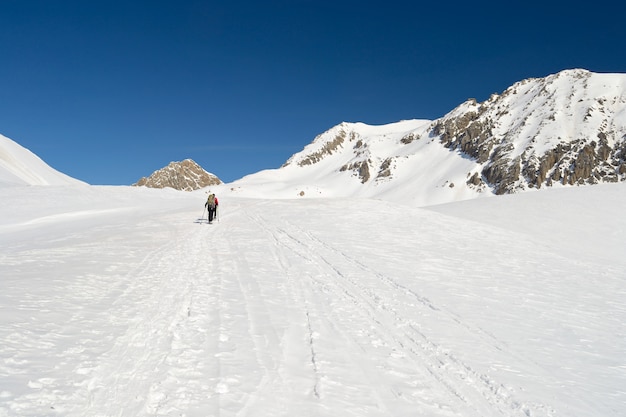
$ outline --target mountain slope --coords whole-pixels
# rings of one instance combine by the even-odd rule
[[[564,186],[623,181],[626,177],[626,74],[597,74],[578,69],[565,71],[545,78],[524,80],[480,104],[471,99],[436,121],[411,120],[382,126],[370,126],[360,123],[343,123],[316,137],[311,144],[291,157],[282,168],[251,175],[233,183],[235,192],[244,195],[276,192],[285,197],[316,196],[372,197],[423,205],[442,203],[489,195],[510,193],[550,186]]]
[[[37,156],[27,149],[21,146],[7,137],[0,135],[0,187],[4,186],[25,185],[70,185],[85,184],[85,183],[70,177],[52,168]]]
[[[479,191],[465,187],[456,187],[467,180],[467,172],[477,169],[477,163],[457,152],[453,152],[440,145],[433,143],[433,139],[415,140],[427,134],[431,122],[426,120],[409,120],[387,125],[371,126],[361,123],[343,123],[320,135],[302,151],[292,156],[281,169],[263,171],[250,175],[232,183],[230,188],[236,195],[251,196],[273,195],[278,197],[293,198],[298,196],[313,197],[351,197],[388,199],[415,205],[434,204],[471,198],[481,195]]]
[[[435,123],[432,131],[447,148],[460,150],[481,164],[481,178],[477,183],[484,182],[498,194],[553,185],[579,185],[623,181],[626,177],[626,74],[596,74],[583,70],[569,70],[541,79],[530,79],[515,84],[500,95],[494,95],[483,103],[469,101]]]

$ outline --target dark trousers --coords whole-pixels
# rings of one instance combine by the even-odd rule
[[[209,207],[208,210],[208,221],[211,222],[212,222],[216,214],[216,207]]]

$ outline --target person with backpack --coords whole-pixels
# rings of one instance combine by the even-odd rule
[[[208,197],[207,201],[205,204],[206,209],[207,207],[208,213],[208,223],[211,224],[215,216],[216,216],[217,208],[219,204],[218,200],[215,194],[211,193]]]

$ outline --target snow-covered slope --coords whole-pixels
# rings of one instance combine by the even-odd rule
[[[381,126],[370,126],[360,123],[343,123],[318,136],[300,152],[292,156],[282,168],[253,174],[233,183],[233,191],[240,195],[264,195],[276,193],[284,197],[371,197],[422,206],[497,194],[511,193],[550,186],[564,186],[623,181],[626,177],[626,74],[598,74],[583,70],[568,70],[544,78],[523,80],[481,104],[471,99],[436,121],[412,120]]]
[[[29,150],[21,146],[12,140],[4,136],[0,135],[0,187],[18,185],[68,185],[85,184],[52,168]]]
[[[245,199],[228,196],[226,184],[215,187],[221,201],[219,221],[210,226],[200,221],[205,193],[128,187],[0,187],[0,200],[12,202],[0,209],[0,417],[309,416],[620,417],[626,414],[626,282],[624,250],[626,184],[610,184],[482,199],[421,209],[385,201],[346,199]]]
[[[484,195],[474,189],[456,186],[465,184],[468,171],[476,169],[477,163],[457,152],[452,152],[431,139],[425,140],[413,140],[427,133],[430,124],[429,120],[410,120],[382,126],[372,126],[361,123],[343,123],[320,135],[302,151],[291,157],[281,169],[263,171],[243,178],[230,184],[232,192],[241,196],[270,196],[286,198],[307,197],[349,197],[386,199],[413,205],[426,205],[466,199]]]

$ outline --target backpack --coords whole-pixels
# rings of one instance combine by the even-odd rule
[[[216,205],[215,204],[215,196],[216,195],[213,194],[209,195],[209,196],[206,204],[208,208],[213,209],[214,209]]]

